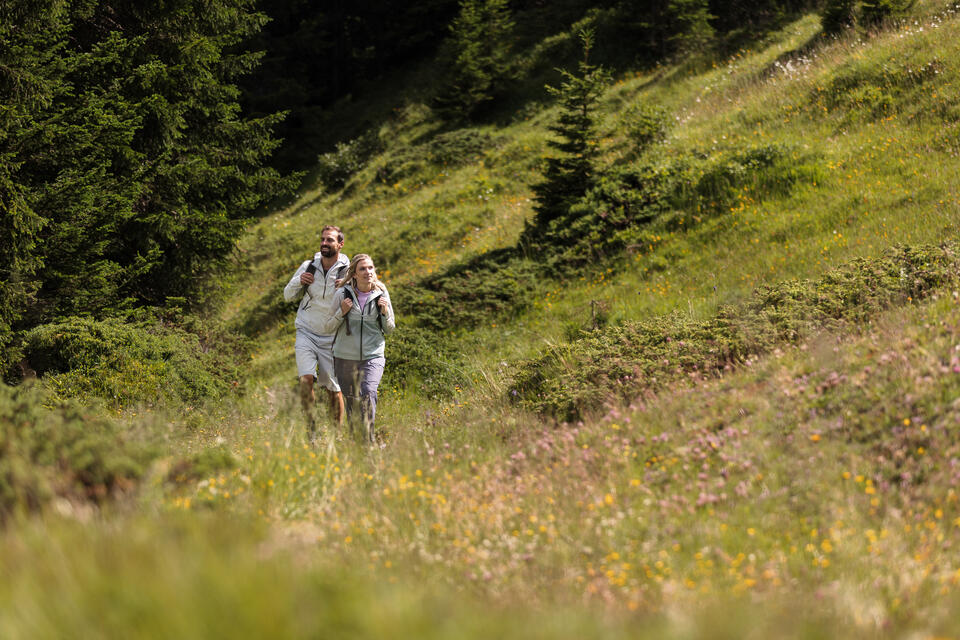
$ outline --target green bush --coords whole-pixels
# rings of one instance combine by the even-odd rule
[[[799,156],[783,145],[764,145],[712,161],[696,179],[691,168],[682,162],[666,165],[643,161],[613,168],[597,176],[592,187],[562,215],[547,222],[540,228],[538,237],[527,242],[526,248],[548,264],[552,273],[563,274],[587,264],[618,258],[623,251],[647,246],[652,225],[670,228],[696,218],[684,213],[709,214],[727,211],[745,197],[755,201],[788,195],[798,184],[813,184],[823,179],[824,172],[815,158]]]
[[[831,111],[847,111],[853,116],[875,119],[895,113],[905,104],[910,102],[909,97],[912,92],[933,80],[942,72],[944,65],[939,59],[933,59],[921,64],[910,64],[885,62],[881,63],[859,63],[847,65],[841,68],[823,91],[816,90],[810,99],[816,104],[821,104]]]
[[[490,252],[453,265],[444,270],[398,292],[398,307],[406,310],[415,325],[441,335],[478,326],[509,314],[521,311],[525,306],[534,281],[535,267],[532,261],[521,257],[516,249],[507,248]]]
[[[634,153],[640,154],[653,145],[663,140],[668,132],[668,120],[666,110],[661,107],[644,104],[635,104],[627,109],[622,116],[627,135],[633,147]]]
[[[476,160],[486,151],[496,146],[497,140],[488,133],[473,129],[465,128],[439,134],[429,142],[425,144],[425,154],[430,163],[437,166],[456,167]]]
[[[132,438],[115,423],[74,403],[67,403],[52,409],[46,408],[44,392],[35,385],[11,387],[0,382],[0,523],[14,513],[39,510],[55,496],[79,500],[101,501],[118,492],[132,489],[143,473],[145,465],[155,456],[154,451],[143,442]]]
[[[377,179],[384,184],[392,185],[399,181],[419,175],[425,179],[445,170],[453,169],[476,161],[489,150],[495,148],[500,141],[488,133],[470,128],[464,128],[438,134],[428,141],[420,144],[407,146],[385,155],[380,161],[376,171]]]
[[[464,363],[462,357],[448,336],[423,329],[402,324],[387,338],[386,356],[387,362],[384,374],[383,388],[402,389],[415,388],[422,397],[440,398],[452,396],[456,387],[465,383],[462,372]]]
[[[637,243],[639,233],[660,216],[674,207],[676,194],[683,172],[676,167],[639,164],[615,168],[598,176],[596,183],[581,200],[571,206],[567,215],[550,221],[541,232],[541,237],[530,245],[548,266],[551,273],[563,275],[589,264],[618,257],[624,250]]]
[[[320,155],[317,161],[317,179],[328,190],[333,191],[343,188],[349,179],[366,166],[371,157],[382,150],[382,145],[376,132],[371,131],[353,140],[337,143],[334,150]]]
[[[237,458],[224,444],[203,449],[197,453],[172,465],[167,475],[167,481],[177,484],[181,484],[214,476],[224,471],[232,470],[238,466]]]
[[[823,178],[824,172],[812,157],[797,157],[789,147],[777,143],[752,148],[721,159],[706,168],[690,194],[697,200],[685,203],[685,208],[706,213],[725,212],[745,196],[757,201],[776,196],[786,196],[799,183],[815,183]]]
[[[863,0],[861,7],[861,19],[864,24],[870,26],[878,25],[888,19],[897,17],[903,15],[915,4],[916,0]]]
[[[822,30],[825,35],[835,35],[854,25],[855,19],[856,0],[827,0],[820,12]]]
[[[941,287],[957,282],[960,263],[956,244],[939,247],[897,247],[873,260],[859,259],[828,273],[818,281],[790,281],[758,289],[751,300],[739,307],[725,307],[714,317],[700,322],[675,314],[585,333],[579,340],[553,347],[539,357],[520,364],[514,379],[512,395],[528,408],[569,420],[609,403],[628,401],[648,390],[654,390],[666,384],[715,375],[754,356],[768,352],[778,345],[794,344],[817,332],[845,326],[858,326],[886,308],[926,297]]]
[[[163,400],[175,400],[194,403],[221,396],[240,384],[240,360],[246,349],[240,338],[223,331],[202,329],[197,321],[182,319],[183,326],[175,327],[155,318],[127,322],[114,318],[99,320],[77,317],[67,317],[58,322],[38,326],[22,334],[22,350],[28,362],[46,384],[65,397],[101,397],[121,407],[134,402],[154,403]]]

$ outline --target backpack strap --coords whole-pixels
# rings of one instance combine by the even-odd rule
[[[312,276],[317,270],[316,261],[315,257],[311,257],[305,271],[306,273],[310,273]],[[306,294],[308,289],[308,285],[302,285],[300,293],[301,297]]]
[[[345,327],[345,331],[347,335],[352,335],[351,328],[350,330],[349,320],[345,314],[343,317],[343,326]],[[348,296],[350,292],[346,287],[341,289],[344,294],[344,299]],[[354,300],[353,296],[350,296],[351,301],[356,305],[358,304],[358,300]]]

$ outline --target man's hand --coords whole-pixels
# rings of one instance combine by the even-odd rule
[[[305,272],[300,275],[300,280],[301,284],[308,285],[312,284],[314,281],[314,275],[307,272]]]
[[[341,303],[341,310],[343,315],[345,316],[353,306],[352,300],[345,298]]]

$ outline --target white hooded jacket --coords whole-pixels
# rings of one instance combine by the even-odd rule
[[[341,253],[336,262],[324,276],[321,265],[321,253],[316,252],[313,261],[317,268],[314,281],[302,295],[295,322],[295,328],[304,329],[320,335],[330,335],[324,331],[324,327],[337,310],[332,304],[336,288],[335,281],[346,276],[350,261],[348,257]],[[304,273],[311,261],[307,260],[302,263],[284,289],[284,299],[289,302],[297,299],[304,287],[300,281],[300,275]]]

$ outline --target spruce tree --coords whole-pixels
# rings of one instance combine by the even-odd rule
[[[547,142],[548,146],[560,153],[547,159],[543,180],[534,186],[536,200],[534,220],[524,228],[523,239],[527,243],[548,238],[552,228],[562,227],[567,220],[571,206],[584,196],[594,183],[594,162],[599,150],[596,130],[595,111],[599,98],[610,81],[610,75],[604,68],[589,64],[589,55],[593,40],[593,32],[581,31],[580,36],[583,46],[583,58],[576,74],[560,69],[563,79],[559,87],[548,86],[547,90],[557,98],[560,112],[556,122],[548,128],[558,137]]]
[[[448,43],[452,55],[451,72],[445,88],[438,99],[440,110],[447,119],[454,121],[468,120],[474,117],[495,97],[507,74],[507,57],[513,25],[507,0],[461,0],[459,14],[450,27],[450,37]]]
[[[0,369],[9,366],[12,354],[3,355],[15,331],[68,314],[103,314],[137,305],[162,304],[168,296],[192,296],[203,289],[205,278],[229,256],[246,220],[256,208],[292,184],[262,164],[277,143],[270,132],[280,115],[245,120],[240,116],[235,79],[250,70],[258,55],[232,53],[240,42],[262,24],[263,17],[252,11],[252,0],[173,0],[163,3],[142,3],[135,0],[5,0],[0,5],[0,278]]]
[[[820,13],[822,29],[824,34],[829,35],[836,35],[853,24],[855,20],[856,0],[827,0]]]
[[[716,17],[710,14],[708,0],[671,0],[668,6],[668,15],[675,31],[669,38],[675,52],[686,53],[700,50],[715,34],[709,22]]]

